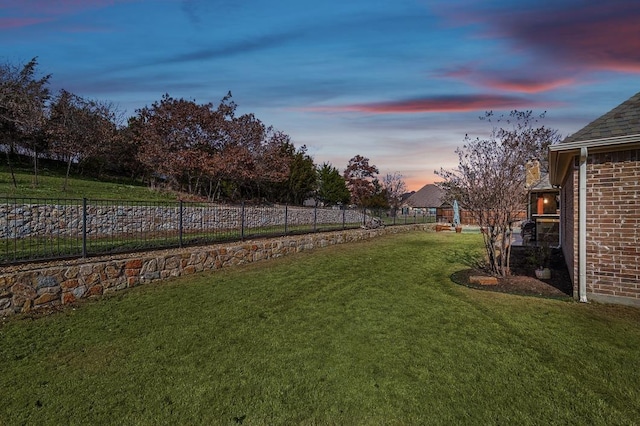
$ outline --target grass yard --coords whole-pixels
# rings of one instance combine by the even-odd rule
[[[636,425],[640,414],[640,310],[509,295],[470,289],[451,283],[449,276],[481,253],[480,235],[414,232],[354,244],[331,247],[268,262],[243,266],[139,288],[42,318],[8,318],[0,328],[0,424],[258,424],[488,424],[577,424]]]
[[[20,169],[15,172],[16,181],[18,187],[14,188],[11,176],[6,166],[0,166],[0,197],[5,198],[31,198],[76,199],[85,197],[95,199],[141,200],[154,201],[176,201],[177,198],[175,194],[154,191],[145,186],[129,183],[100,181],[93,179],[74,176],[69,178],[67,191],[63,191],[64,183],[64,174],[60,175],[60,171],[43,169],[38,177],[38,185],[34,185],[33,171]]]

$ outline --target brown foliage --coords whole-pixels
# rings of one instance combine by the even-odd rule
[[[369,159],[360,155],[357,155],[350,159],[346,169],[343,174],[351,195],[351,203],[362,206],[368,198],[373,197],[376,193],[376,187],[373,182],[376,176],[379,172],[378,168],[374,165],[369,165]]]
[[[287,180],[290,158],[283,154],[283,148],[290,144],[288,136],[267,127],[251,113],[235,117],[236,107],[229,93],[214,110],[212,103],[200,105],[193,102],[164,95],[161,101],[143,109],[128,123],[139,146],[138,158],[146,166],[148,175],[151,180],[165,179],[171,187],[191,193],[205,193],[210,197],[216,197],[224,183],[226,187],[233,188],[232,196],[245,195],[260,191],[262,185]]]

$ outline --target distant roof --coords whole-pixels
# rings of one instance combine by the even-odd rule
[[[406,204],[412,207],[419,208],[436,208],[441,206],[443,202],[444,191],[434,184],[427,184],[408,198],[405,203]]]
[[[592,122],[580,130],[564,139],[562,143],[608,138],[620,136],[633,135],[640,134],[640,92],[602,116]]]

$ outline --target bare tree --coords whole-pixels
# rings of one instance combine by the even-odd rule
[[[393,212],[394,217],[396,212],[400,207],[402,202],[402,197],[407,191],[406,185],[401,174],[397,172],[389,173],[384,176],[382,182],[382,186],[386,193],[389,205]]]
[[[67,162],[67,167],[63,190],[67,189],[68,179],[72,163],[75,162],[79,164],[91,157],[97,155],[102,148],[110,145],[110,141],[114,138],[116,127],[114,121],[115,115],[111,104],[102,102],[86,100],[65,90],[61,90],[50,106],[50,113],[46,128],[46,132],[49,139],[49,150]]]
[[[483,236],[489,267],[492,273],[498,276],[505,276],[510,274],[509,259],[510,259],[512,226],[526,206],[525,165],[526,161],[533,158],[544,159],[543,154],[549,145],[558,141],[560,137],[557,131],[543,126],[533,127],[538,120],[531,111],[512,111],[508,117],[499,117],[497,121],[509,124],[509,128],[494,127],[488,139],[465,137],[464,145],[456,150],[459,160],[458,169],[435,171],[445,180],[440,184],[450,201],[455,199],[469,212],[484,230]],[[490,111],[484,118],[491,122],[494,117]]]

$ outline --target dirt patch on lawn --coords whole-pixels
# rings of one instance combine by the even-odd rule
[[[450,277],[454,282],[468,287],[491,291],[532,296],[556,298],[572,298],[573,289],[568,270],[561,251],[557,249],[552,250],[549,266],[551,270],[551,279],[541,280],[535,277],[535,268],[531,262],[531,253],[534,248],[528,247],[512,247],[511,266],[512,276],[498,278],[498,285],[484,285],[470,283],[469,276],[490,276],[485,270],[478,268],[470,268],[455,273]]]

